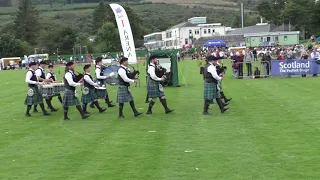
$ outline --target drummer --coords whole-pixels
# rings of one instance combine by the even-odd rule
[[[46,80],[45,67],[47,65],[46,61],[42,60],[44,61],[41,61],[38,68],[36,69],[35,74],[37,77],[39,81],[40,82],[44,82],[48,83],[52,81],[48,80]],[[52,112],[54,112],[58,110],[58,109],[53,108],[51,104],[51,101],[49,97],[48,96],[45,100],[48,106]],[[37,107],[37,105],[35,105],[34,108],[34,113],[38,112]]]
[[[51,114],[47,112],[44,107],[43,100],[41,93],[39,91],[37,86],[41,84],[38,79],[35,73],[36,65],[36,63],[35,62],[31,62],[29,65],[29,71],[27,72],[25,81],[28,85],[29,87],[28,94],[25,101],[25,105],[27,105],[27,108],[25,116],[28,117],[30,117],[30,111],[32,107],[32,105],[37,105],[39,104],[43,112],[43,115],[49,115]]]
[[[53,65],[49,65],[48,68],[49,71],[46,76],[46,80],[47,80],[53,83],[58,83],[58,81],[55,74],[54,73],[54,67]],[[61,104],[62,104],[62,98],[60,94],[61,93],[55,93],[54,96],[57,96]],[[51,103],[52,99],[52,97],[49,97],[48,100],[50,105],[49,107],[51,110],[54,109]]]
[[[97,82],[101,86],[106,84],[105,80],[111,77],[109,76],[104,76],[102,61],[102,58],[100,57],[96,59],[96,67],[95,71]],[[105,101],[108,105],[108,107],[113,107],[116,106],[112,104],[112,100],[111,102],[108,95],[107,89],[103,90],[99,89],[98,91],[96,88],[97,95],[99,100],[100,99],[105,99]],[[91,108],[94,108],[94,104],[92,102],[90,105]]]
[[[92,102],[98,109],[100,113],[101,113],[107,110],[105,108],[101,108],[98,102],[98,99],[95,91],[95,87],[99,87],[99,85],[98,84],[93,82],[92,76],[90,74],[90,69],[91,65],[89,64],[88,64],[83,67],[85,73],[83,79],[84,77],[84,86],[81,100],[82,102],[83,113],[90,114],[87,110],[87,104]]]

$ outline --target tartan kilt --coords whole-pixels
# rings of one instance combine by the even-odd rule
[[[34,94],[32,95],[34,96],[31,96],[27,95],[27,96],[24,103],[26,105],[37,105],[43,103],[43,100],[42,95],[37,87],[29,87],[29,89],[32,89]]]
[[[99,89],[95,89],[95,94],[96,94],[98,99],[105,99],[107,94],[107,89],[102,89],[104,90]]]
[[[148,98],[156,98],[165,96],[164,92],[162,92],[159,90],[159,86],[160,82],[157,82],[149,79],[148,82],[147,88],[148,94]]]
[[[126,86],[120,85],[119,84],[117,95],[117,103],[122,103],[129,102],[133,100],[133,95],[132,97],[131,92],[129,92],[128,88],[131,88]]]
[[[86,95],[82,94],[81,102],[85,104],[92,103],[90,102],[97,100],[95,99],[99,99],[98,98],[96,94],[95,89],[89,89],[89,93]]]
[[[63,105],[64,107],[73,106],[80,105],[80,103],[78,99],[75,95],[75,91],[67,89],[66,89],[64,94],[63,101]]]
[[[217,84],[215,83],[210,83],[204,82],[204,100],[212,100],[216,98],[217,98],[221,97],[219,96],[219,92],[217,88]]]

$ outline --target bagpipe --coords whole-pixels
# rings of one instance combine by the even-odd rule
[[[167,70],[159,64],[157,64],[155,68],[155,73],[157,77],[161,78],[165,75]]]
[[[221,65],[217,65],[216,67],[216,71],[218,75],[223,74],[225,74],[227,70],[227,67],[222,64]]]
[[[79,82],[83,80],[83,78],[84,74],[77,71],[74,72],[75,76],[75,82]]]
[[[133,79],[139,79],[139,77],[140,73],[138,69],[137,71],[134,67],[134,66],[129,65],[132,69],[133,71],[129,73],[128,72],[128,76],[127,74],[128,78]]]

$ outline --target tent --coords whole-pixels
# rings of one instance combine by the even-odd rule
[[[166,74],[167,78],[164,84],[169,86],[180,87],[179,83],[178,72],[177,54],[178,50],[157,50],[153,51],[149,51],[147,54],[146,61],[147,64],[149,64],[149,59],[150,55],[154,55],[159,59],[160,65],[167,69],[167,73]],[[146,66],[146,70],[148,67],[149,66]]]
[[[225,48],[226,44],[226,43],[220,40],[209,40],[202,46],[211,47],[220,46],[224,46]]]

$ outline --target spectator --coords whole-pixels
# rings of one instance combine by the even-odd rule
[[[240,53],[238,52],[236,53],[237,57],[236,55],[236,60],[235,62],[238,68],[238,74],[239,78],[243,78],[243,66],[244,56],[242,52]]]
[[[258,57],[256,48],[254,48],[253,52],[252,52],[254,57],[254,61],[255,61],[259,60],[256,58]]]
[[[301,55],[301,59],[308,59],[308,53],[307,55],[306,51],[302,51]],[[306,77],[306,74],[302,74],[302,77]]]
[[[266,74],[268,77],[270,74],[270,64],[272,59],[270,53],[270,51],[267,51],[266,54],[263,55],[261,63],[263,68],[264,74]]]
[[[320,53],[318,52],[317,51],[315,47],[313,51],[311,54],[311,59],[318,60],[320,59]],[[313,74],[313,77],[316,77],[317,75],[318,74]]]
[[[278,60],[285,60],[283,51],[281,51],[277,59]]]
[[[252,52],[250,51],[252,50],[247,49],[245,55],[245,60],[244,60],[246,64],[247,72],[247,76],[252,76],[252,63],[254,60],[254,56]]]

